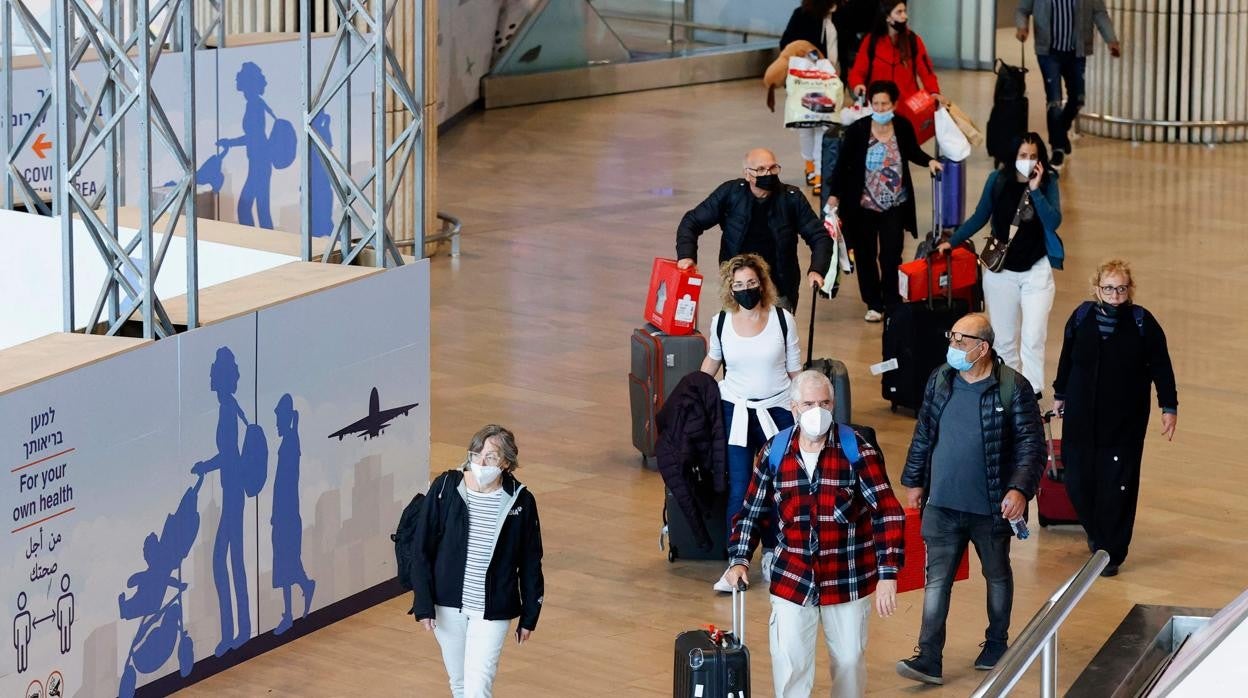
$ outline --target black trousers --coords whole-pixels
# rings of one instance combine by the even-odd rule
[[[901,301],[898,291],[897,269],[901,264],[904,235],[901,208],[895,207],[883,212],[877,212],[864,209],[858,214],[858,223],[848,237],[854,252],[856,273],[862,299],[869,309],[883,312],[885,308]]]
[[[1125,560],[1132,537],[1138,499],[1143,443],[1121,446],[1081,445],[1064,442],[1062,456],[1065,469],[1065,485],[1083,526],[1095,548],[1106,550],[1110,556],[1110,564],[1119,565]]]

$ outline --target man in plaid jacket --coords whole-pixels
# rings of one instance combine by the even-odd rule
[[[903,563],[904,513],[892,491],[879,450],[852,431],[832,424],[833,392],[829,379],[820,372],[807,370],[794,377],[790,390],[791,408],[799,427],[780,432],[760,452],[741,512],[735,520],[729,548],[732,564],[726,580],[734,586],[747,581],[748,563],[758,542],[761,519],[774,516],[779,539],[770,576],[771,609],[770,644],[776,698],[809,698],[814,682],[816,627],[822,623],[832,668],[833,696],[859,697],[865,694],[866,678],[865,647],[872,592],[876,592],[875,607],[881,616],[891,615],[896,608],[896,573]],[[772,449],[785,449],[773,468]]]

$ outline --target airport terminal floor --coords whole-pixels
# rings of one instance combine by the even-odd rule
[[[739,176],[743,153],[758,145],[774,149],[793,184],[801,177],[797,141],[765,107],[759,81],[749,80],[492,111],[471,115],[440,137],[438,207],[464,219],[463,256],[432,261],[432,474],[460,463],[470,435],[483,423],[498,422],[516,431],[520,452],[519,478],[535,493],[542,518],[546,588],[544,611],[530,642],[504,648],[495,696],[670,696],[673,637],[684,629],[729,622],[730,599],[709,589],[724,567],[719,562],[668,561],[658,546],[663,487],[659,474],[644,470],[630,441],[627,336],[638,326],[652,258],[672,255],[679,216],[724,180]],[[1243,317],[1248,258],[1243,197],[1248,190],[1248,146],[1155,145],[1082,137],[1061,174],[1066,270],[1057,274],[1057,296],[1049,324],[1048,374],[1054,372],[1064,321],[1090,290],[1089,275],[1105,257],[1128,258],[1138,286],[1136,300],[1156,315],[1167,334],[1178,380],[1181,417],[1174,442],[1164,441],[1156,407],[1145,451],[1139,516],[1131,554],[1118,577],[1100,579],[1061,629],[1059,690],[1065,691],[1134,603],[1221,607],[1248,586],[1248,469],[1244,469],[1248,326]],[[411,599],[404,596],[362,612],[186,689],[188,696],[446,695],[446,680],[437,643],[406,614]],[[983,581],[973,559],[971,579],[954,587],[942,688],[925,688],[894,674],[893,663],[912,654],[919,629],[923,592],[902,593],[895,616],[870,619],[868,696],[966,696],[984,675],[971,667],[986,623]],[[820,305],[814,355],[840,358],[851,370],[855,421],[876,428],[896,491],[914,417],[891,413],[867,367],[880,360],[880,325],[863,323],[864,308],[850,279],[836,299]],[[1031,538],[1012,546],[1016,587],[1012,630],[1017,632],[1051,593],[1089,556],[1079,528],[1034,526]],[[746,641],[752,651],[755,695],[771,695],[767,593],[758,585],[748,593]],[[944,91],[984,126],[994,84],[992,74],[944,71]],[[979,147],[971,159],[967,196],[973,206],[990,163]],[[1033,127],[1044,123],[1039,75],[1029,75]],[[921,229],[925,229],[931,191],[915,168]],[[827,654],[819,648],[815,696],[828,691]],[[709,282],[700,319],[705,326],[719,287],[706,263]],[[701,260],[715,260],[718,232],[702,237]],[[1013,695],[1038,695],[1035,667]],[[808,297],[797,311],[804,349]]]

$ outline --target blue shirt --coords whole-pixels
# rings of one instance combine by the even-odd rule
[[[970,384],[959,375],[954,375],[950,398],[941,415],[937,442],[932,455],[930,504],[957,511],[990,516],[995,513],[988,496],[987,468],[981,414],[981,398],[993,382],[985,379]]]

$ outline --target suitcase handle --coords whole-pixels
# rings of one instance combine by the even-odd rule
[[[933,275],[934,261],[938,254],[938,243],[943,215],[943,187],[942,172],[938,171],[931,174],[933,203],[932,208],[932,246],[927,260],[928,296],[927,300],[929,309],[933,309],[936,288]],[[949,277],[949,283],[946,287],[945,299],[948,307],[952,308],[953,294],[952,284],[953,276],[952,249],[944,252],[946,260],[946,273]]]
[[[820,289],[816,288],[812,292],[811,307],[808,334],[808,341],[806,357],[807,366],[813,359],[813,345],[815,322],[815,307],[817,303],[817,298],[821,293]]]
[[[1046,474],[1053,480],[1058,480],[1057,461],[1054,455],[1054,445],[1051,424],[1052,420],[1057,413],[1051,410],[1046,412],[1041,416],[1045,431],[1047,450],[1048,448]]]
[[[745,610],[745,596],[744,592],[747,587],[742,583],[732,589],[732,634],[739,646],[744,644]]]

